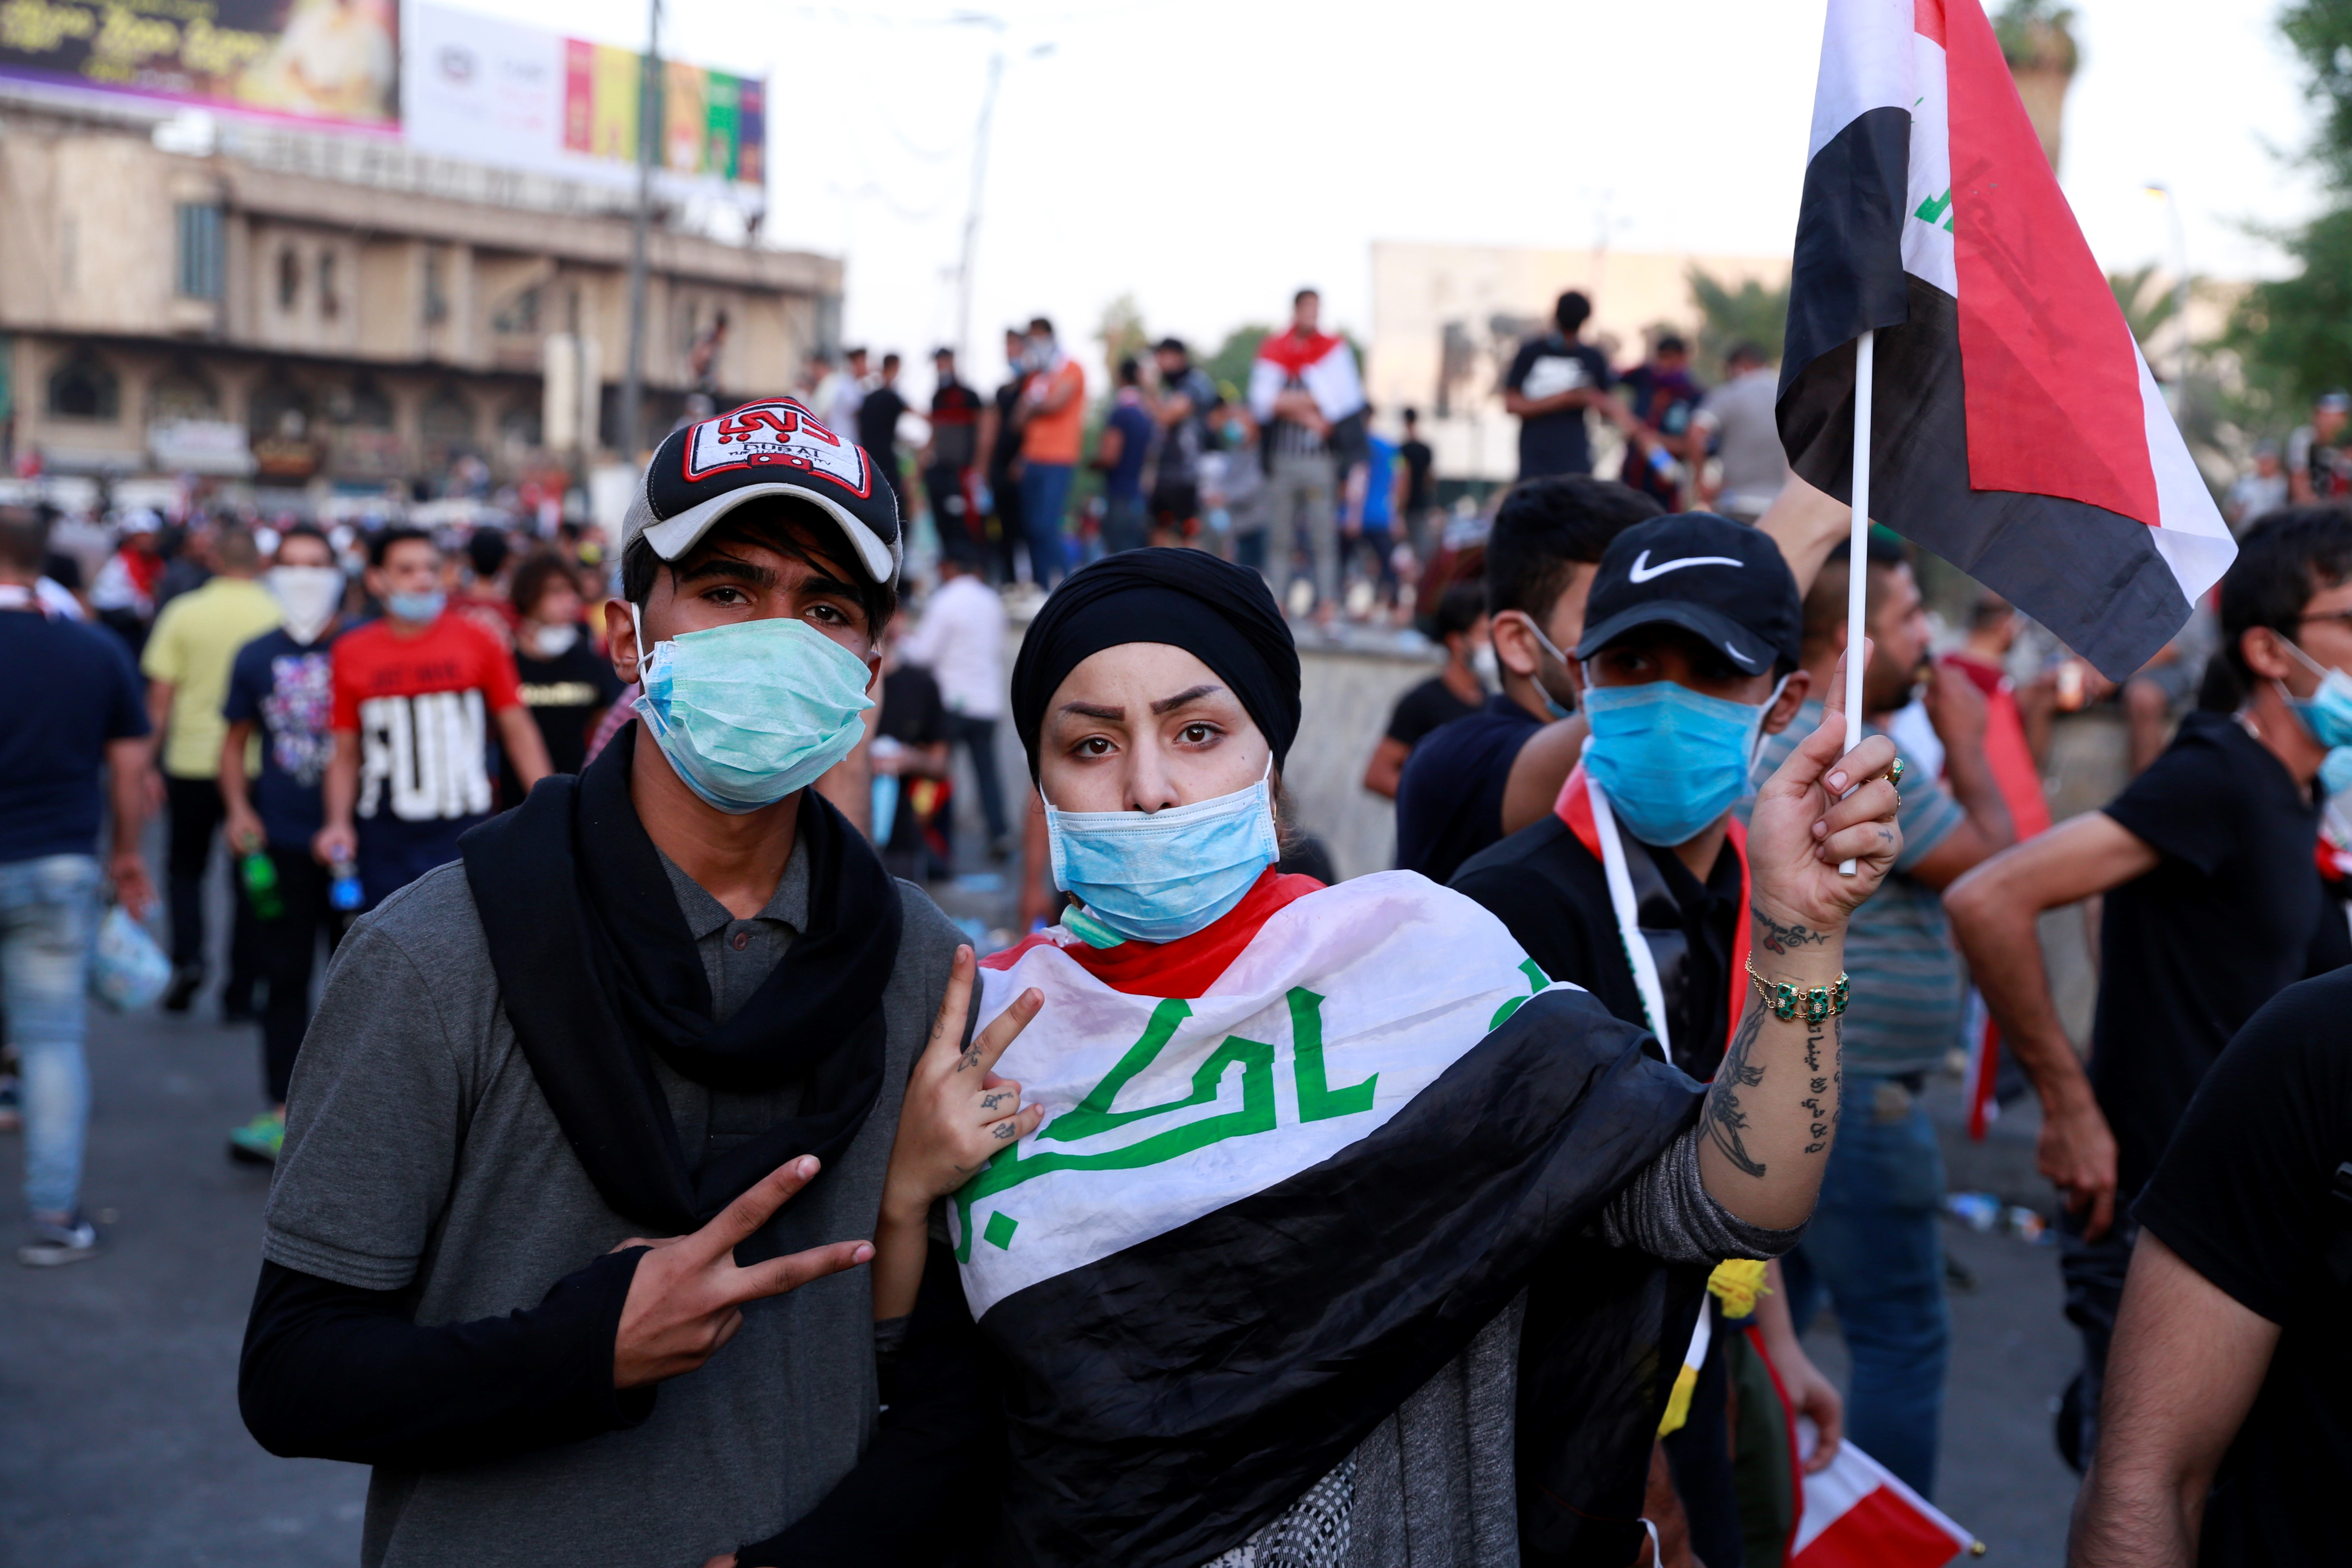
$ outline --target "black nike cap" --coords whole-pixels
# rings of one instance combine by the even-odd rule
[[[1749,674],[1769,673],[1780,663],[1792,668],[1801,662],[1801,602],[1791,573],[1773,539],[1752,527],[1712,513],[1690,512],[1651,518],[1621,531],[1605,550],[1588,595],[1584,632],[1575,653],[1584,659],[1634,628],[1661,623],[1684,627],[1723,651],[1737,668]]]

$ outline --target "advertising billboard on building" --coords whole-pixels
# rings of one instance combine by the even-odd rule
[[[0,79],[55,88],[108,92],[348,126],[392,129],[399,117],[399,6],[394,0],[0,0]]]
[[[607,184],[635,183],[643,58],[635,51],[569,37],[529,26],[416,3],[410,6],[409,63],[403,91],[405,140],[419,152]],[[656,155],[657,174],[665,187],[721,192],[745,205],[760,205],[764,188],[765,81],[667,60],[662,65]]]

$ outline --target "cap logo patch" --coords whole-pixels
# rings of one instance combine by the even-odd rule
[[[862,449],[826,428],[796,403],[779,401],[751,405],[692,426],[684,451],[683,477],[690,484],[730,470],[783,468],[824,477],[862,500],[872,495],[873,475]]]
[[[1629,570],[1630,582],[1638,584],[1683,568],[1706,564],[1719,564],[1738,568],[1745,563],[1738,558],[1716,556],[1686,557],[1662,563],[1654,567],[1649,565],[1649,551],[1643,550]]]

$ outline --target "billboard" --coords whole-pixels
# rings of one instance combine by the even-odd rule
[[[410,6],[409,66],[402,85],[407,143],[420,152],[607,184],[635,184],[643,57],[635,51],[564,37],[532,26],[415,3]],[[662,62],[656,154],[658,181],[667,188],[721,192],[747,205],[763,201],[765,82],[675,61]],[[1,12],[26,0],[0,0]]]
[[[399,10],[396,0],[0,0],[0,78],[56,87],[95,90],[350,126],[391,129],[398,119]]]

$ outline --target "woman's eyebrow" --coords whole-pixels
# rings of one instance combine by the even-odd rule
[[[1202,684],[1150,704],[1150,712],[1155,716],[1161,716],[1221,691],[1223,688],[1214,684]]]
[[[1061,705],[1061,712],[1113,722],[1124,721],[1125,717],[1124,707],[1107,706],[1074,701]]]

